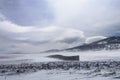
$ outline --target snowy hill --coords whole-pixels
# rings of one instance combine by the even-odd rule
[[[116,36],[118,37],[115,36],[113,37],[111,37],[104,39],[94,42],[87,44],[86,44],[79,46],[67,49],[64,50],[66,51],[80,51],[93,50],[113,50],[120,49],[120,37]]]
[[[94,51],[105,50],[115,50],[120,49],[120,36],[114,36],[112,37],[107,38],[100,40],[96,41],[91,43],[85,44],[78,46],[66,49],[60,50],[55,49],[54,51],[54,49],[52,50],[45,51],[45,53],[54,52],[68,51],[74,51],[72,52],[77,51],[91,51],[96,50]]]

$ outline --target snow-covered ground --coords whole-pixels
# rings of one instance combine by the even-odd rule
[[[0,54],[0,63],[4,63],[2,64],[9,63],[13,63],[18,62],[16,63],[22,62],[20,63],[27,62],[48,62],[57,61],[61,61],[61,60],[50,58],[46,56],[58,54],[67,56],[78,55],[80,56],[80,61],[98,61],[111,60],[115,60],[119,61],[120,59],[120,50],[116,50],[118,51],[94,51],[80,52],[66,52],[52,53],[40,53],[26,54]]]
[[[64,70],[58,69],[46,70],[42,70],[30,73],[26,73],[13,75],[0,75],[0,80],[102,80],[100,79],[105,80],[120,80],[120,73],[119,68],[117,71],[116,69],[117,68],[113,69],[114,71],[115,69],[115,74],[113,70],[112,72],[112,69],[108,70],[108,71],[105,69],[101,69],[101,70],[97,72],[91,71],[95,69],[86,70],[82,69],[78,70],[74,69]],[[85,61],[94,62],[99,61],[97,62],[102,61],[120,61],[120,55],[119,51],[120,53],[119,49],[118,51],[96,51],[80,52],[68,52],[52,53],[44,53],[22,54],[0,54],[0,62],[1,66],[3,63],[4,65],[18,63],[16,64],[25,63],[42,62],[54,62],[61,61],[61,60],[50,58],[49,58],[46,56],[52,55],[59,54],[67,56],[78,55],[80,56],[80,61]]]
[[[35,73],[27,74],[23,74],[8,76],[0,76],[0,80],[120,80],[120,78],[115,78],[111,76],[109,77],[105,76],[107,77],[100,75],[99,77],[99,73],[89,74],[90,71],[80,70],[70,70],[66,71],[62,70],[43,70]],[[118,77],[120,76],[118,75],[117,75]],[[104,72],[103,75],[105,74]]]

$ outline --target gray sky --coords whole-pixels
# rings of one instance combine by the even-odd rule
[[[38,51],[54,48],[58,48],[58,49],[70,47],[82,44],[82,43],[91,41],[92,39],[96,40],[104,38],[110,36],[115,35],[119,35],[120,33],[120,0],[0,0],[0,42],[3,46],[0,46],[0,50],[1,52],[8,51],[14,51],[18,52],[21,51],[32,52],[30,51],[36,52],[40,52]]]

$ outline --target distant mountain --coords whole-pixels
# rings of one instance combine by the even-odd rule
[[[120,49],[120,36],[115,36],[107,38],[97,41],[87,44],[85,44],[78,46],[66,49],[60,50],[55,49],[54,51],[54,49],[52,50],[44,51],[47,52],[55,52],[68,51],[83,51],[96,50],[113,50]]]
[[[81,51],[94,50],[111,50],[120,49],[120,37],[118,36],[114,36],[112,37],[106,38],[98,41],[87,44],[84,44],[76,47],[65,49],[65,51]]]

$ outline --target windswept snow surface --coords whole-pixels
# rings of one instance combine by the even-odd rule
[[[45,71],[47,70],[42,70],[42,71],[30,74],[23,74],[19,75],[7,76],[2,76],[1,75],[0,80],[120,80],[118,79],[115,78],[115,79],[111,77],[107,77],[97,76],[92,75],[94,76],[90,76],[89,74],[85,74],[83,73],[87,71],[81,71],[71,70],[67,71],[59,70],[53,70]]]
[[[59,69],[45,70],[39,70],[35,72],[19,74],[9,75],[5,75],[3,72],[3,75],[0,75],[0,80],[120,80],[120,78],[119,73],[120,75],[119,69],[117,70],[115,70],[116,68],[113,68],[115,71],[108,70],[108,72],[106,68],[104,69],[100,69],[100,71],[94,73],[94,71],[90,71],[95,69],[86,70],[82,69],[78,70],[74,69],[64,70]],[[79,52],[67,52],[51,53],[41,53],[25,54],[0,54],[0,65],[4,64],[5,65],[12,64],[12,65],[24,63],[42,62],[56,62],[60,61],[64,62],[64,61],[57,59],[55,59],[47,57],[47,56],[51,55],[55,55],[56,54],[68,56],[79,55],[80,57],[80,61],[87,61],[91,62],[108,61],[120,61],[120,50],[115,50],[117,51],[95,51]],[[116,72],[117,71],[117,74]]]
[[[115,50],[117,51],[94,51],[80,52],[63,52],[49,53],[40,53],[26,54],[0,54],[0,63],[4,63],[2,64],[9,63],[13,63],[18,62],[16,63],[31,62],[49,62],[56,61],[60,61],[62,60],[46,57],[52,55],[57,55],[55,54],[59,55],[70,56],[79,55],[80,59],[80,61],[102,61],[111,60],[120,61],[120,50]]]

